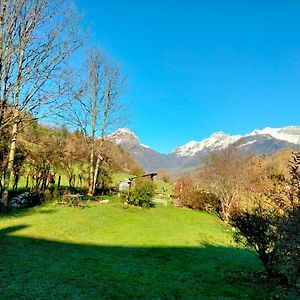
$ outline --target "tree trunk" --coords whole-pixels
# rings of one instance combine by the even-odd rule
[[[92,117],[92,125],[91,144],[90,163],[90,172],[89,185],[88,194],[89,196],[93,196],[94,194],[94,188],[93,190],[94,184],[94,170],[95,170],[94,166],[95,146],[95,138],[97,122],[98,111],[97,106],[97,91],[95,88],[94,92],[93,105],[92,113],[91,111]]]
[[[3,206],[4,206],[4,210],[9,204],[9,199],[8,195],[10,183],[11,174],[12,174],[14,160],[15,156],[16,146],[17,137],[18,129],[18,118],[16,118],[13,125],[12,136],[12,137],[9,154],[8,164],[5,173],[3,192],[1,201]]]
[[[29,175],[27,175],[26,180],[26,188],[25,188],[27,191],[29,184]]]
[[[57,187],[58,191],[60,189],[61,179],[61,175],[59,175]]]
[[[89,185],[88,194],[89,196],[93,196],[93,191],[94,175],[94,147],[92,147],[90,155],[90,172]]]
[[[4,184],[4,188],[1,201],[3,206],[5,211],[9,204],[9,199],[8,195],[9,191],[10,179],[12,173],[14,160],[15,156],[17,136],[18,134],[18,129],[20,114],[18,107],[19,104],[20,88],[22,76],[22,70],[24,58],[24,44],[21,48],[20,53],[18,59],[18,66],[16,83],[15,94],[15,100],[14,107],[15,109],[14,114],[14,118],[12,130],[11,142],[9,154],[8,159],[8,164],[5,173]]]
[[[100,163],[103,161],[103,157],[100,153],[97,158],[95,169],[94,175],[93,186],[93,194],[95,193],[97,182],[99,174]]]

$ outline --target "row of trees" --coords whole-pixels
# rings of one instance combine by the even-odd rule
[[[16,158],[19,152],[20,139],[30,124],[35,123],[44,118],[55,118],[60,124],[64,123],[73,131],[77,130],[81,133],[80,142],[72,147],[80,147],[75,151],[68,147],[63,156],[69,157],[69,162],[64,166],[71,177],[74,162],[82,161],[76,156],[79,151],[89,157],[88,168],[88,191],[91,196],[95,193],[97,182],[102,164],[108,161],[105,148],[104,138],[111,126],[119,124],[122,108],[119,103],[120,96],[125,89],[125,79],[119,66],[98,48],[90,48],[81,68],[73,68],[74,54],[85,45],[87,40],[80,30],[79,23],[80,19],[75,7],[71,7],[69,1],[61,0],[0,0],[0,120],[1,170],[3,177],[1,188],[1,204],[3,208],[9,206],[9,192],[11,181],[11,177],[16,167]],[[38,153],[50,151],[53,140],[49,136],[49,141],[43,136],[47,148],[38,147]],[[27,144],[22,144],[25,153],[31,142],[27,140]],[[87,149],[81,152],[80,144],[82,140]],[[76,138],[69,135],[68,139],[75,143]],[[58,147],[55,152],[60,150],[59,143],[54,143]],[[44,164],[36,159],[35,164]],[[49,158],[53,154],[47,153]]]
[[[66,127],[61,127],[55,128],[33,122],[21,131],[19,137],[19,141],[16,150],[12,175],[12,189],[15,191],[18,187],[19,180],[22,179],[22,187],[25,187],[35,193],[43,194],[46,188],[54,188],[54,183],[62,185],[68,185],[68,189],[80,189],[82,192],[87,190],[89,182],[89,158],[90,150],[83,133],[78,131],[74,132],[68,131]],[[101,152],[105,159],[100,165],[94,192],[101,193],[108,191],[111,186],[111,173],[120,171],[135,174],[141,173],[142,171],[138,164],[120,147],[106,140],[102,144],[100,148],[101,140],[95,141],[95,153],[97,157]],[[7,163],[5,160],[1,165],[0,180],[0,195],[3,190],[4,171]],[[59,176],[61,177],[62,181],[60,181]],[[1,150],[5,152],[5,148]],[[6,147],[7,152],[9,147]]]

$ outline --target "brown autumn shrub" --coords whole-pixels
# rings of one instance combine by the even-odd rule
[[[176,205],[180,207],[184,207],[189,208],[196,210],[216,211],[218,207],[218,202],[217,197],[212,194],[205,191],[195,186],[193,180],[188,176],[184,176],[179,178],[175,184],[175,188],[174,189],[176,197]]]

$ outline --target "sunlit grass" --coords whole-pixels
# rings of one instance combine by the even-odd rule
[[[249,276],[256,271],[262,270],[258,259],[249,251],[237,248],[232,241],[230,232],[215,215],[159,205],[153,209],[124,208],[117,197],[113,197],[108,204],[91,203],[89,208],[83,209],[55,206],[51,204],[13,213],[7,216],[0,217],[0,233],[1,247],[0,262],[1,274],[0,287],[2,299],[119,299],[253,299],[265,299],[268,292],[267,286],[250,280]]]

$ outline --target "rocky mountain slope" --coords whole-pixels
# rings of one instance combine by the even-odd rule
[[[160,153],[141,143],[139,139],[130,129],[126,128],[121,128],[112,134],[108,136],[109,139],[129,152],[134,158],[144,169],[147,172],[155,171],[160,168],[169,168],[168,161],[168,156],[164,154]]]
[[[198,142],[192,141],[182,146],[178,147],[171,153],[166,155],[158,152],[151,148],[142,144],[139,139],[130,129],[124,128],[120,129],[108,136],[108,139],[120,146],[130,153],[145,170],[149,172],[164,168],[170,171],[181,171],[200,166],[209,155],[215,151],[221,151],[229,147],[233,147],[237,151],[239,155],[246,156],[265,154],[271,154],[284,149],[296,149],[300,148],[300,126],[291,126],[280,128],[266,128],[261,130],[257,130],[245,135],[229,135],[222,132],[213,133],[210,137]]]

